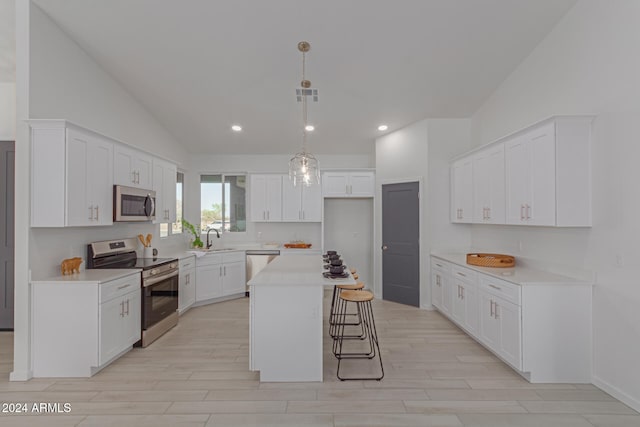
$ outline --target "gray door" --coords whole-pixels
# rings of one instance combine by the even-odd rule
[[[14,163],[15,151],[13,142],[1,141],[0,146],[0,330],[13,329],[14,311],[14,193]]]
[[[382,277],[383,299],[414,306],[420,306],[420,286],[419,221],[419,183],[415,182],[382,185]]]

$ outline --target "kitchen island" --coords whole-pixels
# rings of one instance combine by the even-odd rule
[[[260,372],[260,380],[264,382],[286,382],[323,381],[323,302],[324,288],[340,284],[356,284],[351,275],[343,279],[328,279],[323,276],[323,262],[320,256],[308,256],[284,255],[278,257],[249,282],[250,290],[250,370]]]

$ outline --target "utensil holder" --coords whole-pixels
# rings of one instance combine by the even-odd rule
[[[153,248],[149,247],[144,247],[143,250],[143,258],[153,258]]]

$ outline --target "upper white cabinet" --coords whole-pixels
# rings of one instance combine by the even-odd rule
[[[63,120],[30,120],[31,132],[32,156],[31,227],[91,226],[112,225],[113,184],[113,144],[107,139],[87,130],[75,126]]]
[[[159,159],[153,159],[153,188],[156,192],[156,223],[171,223],[176,221],[176,192],[177,170],[176,165],[170,163]]]
[[[322,173],[322,193],[323,197],[333,198],[348,197],[374,197],[375,191],[375,176],[373,171],[328,171]]]
[[[568,227],[577,226],[591,226],[591,124],[593,116],[556,116],[522,130],[454,161],[451,166],[451,184],[452,222],[503,224]],[[473,215],[466,215],[467,210],[473,210]]]
[[[556,225],[555,159],[555,123],[549,123],[541,127],[514,138],[505,142],[506,176],[507,224],[545,225],[551,226]]]
[[[454,162],[451,167],[451,221],[459,223],[468,223],[472,222],[473,214],[473,161],[471,155]]]
[[[504,144],[498,143],[480,151],[473,156],[473,223],[505,224],[505,175]]]
[[[251,215],[250,219],[255,222],[277,222],[282,221],[282,206],[283,176],[278,174],[255,174],[250,176],[250,200],[251,204],[250,211]]]
[[[283,190],[282,197],[283,205],[282,220],[289,222],[320,222],[322,219],[322,197],[321,188],[317,183],[307,187],[303,185],[295,186],[291,180],[283,178]]]
[[[114,152],[114,181],[116,185],[121,185],[145,189],[149,189],[153,188],[152,184],[153,164],[153,160],[152,156],[142,152],[120,144],[116,144]]]

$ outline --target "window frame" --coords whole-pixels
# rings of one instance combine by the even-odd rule
[[[220,231],[221,236],[227,233],[236,236],[246,235],[247,231],[247,221],[248,193],[246,185],[250,175],[246,172],[199,172],[200,196],[200,205],[199,209],[200,215],[200,226],[202,223],[202,176],[221,176],[222,192],[222,213],[223,211],[222,228]],[[226,222],[224,216],[226,205],[225,203],[226,193],[225,185],[226,181],[226,177],[239,177],[241,176],[245,178],[244,206],[245,212],[244,218],[245,226],[243,231],[227,231],[225,228]],[[206,234],[207,229],[201,227],[200,234]]]

